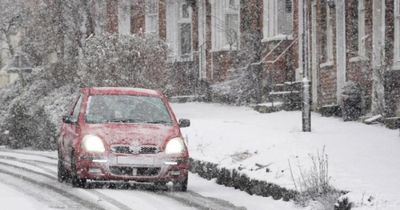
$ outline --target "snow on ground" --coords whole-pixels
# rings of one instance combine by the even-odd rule
[[[49,208],[47,205],[40,202],[34,198],[30,196],[28,196],[20,190],[17,190],[17,188],[13,186],[11,186],[2,182],[0,182],[0,189],[1,207],[2,209],[13,210],[29,209],[30,210],[43,210],[52,209],[54,208]]]
[[[193,191],[207,197],[211,197],[228,201],[235,205],[244,207],[248,210],[270,209],[273,210],[291,210],[302,209],[301,207],[297,206],[292,202],[276,201],[269,197],[252,196],[242,191],[227,187],[216,184],[214,180],[209,181],[198,176],[198,175],[190,173],[189,176],[189,185],[188,187],[190,191]]]
[[[260,114],[247,107],[235,107],[217,104],[191,103],[184,104],[172,104],[178,118],[189,118],[192,123],[191,127],[183,129],[183,133],[188,138],[190,154],[193,158],[217,163],[224,167],[240,169],[251,177],[275,183],[288,188],[294,188],[288,161],[290,161],[294,171],[309,169],[311,162],[308,154],[321,153],[324,146],[329,159],[329,173],[333,185],[339,189],[352,191],[353,199],[360,200],[359,205],[364,209],[400,209],[400,139],[398,130],[390,130],[378,125],[367,125],[357,122],[344,122],[338,118],[327,118],[315,113],[312,114],[312,133],[301,133],[301,112],[280,112],[268,114]],[[366,198],[373,200],[367,204],[361,201]],[[269,171],[265,168],[260,168],[255,164],[266,165]]]

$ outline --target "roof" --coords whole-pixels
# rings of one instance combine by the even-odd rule
[[[138,88],[118,87],[91,87],[89,88],[82,88],[88,90],[90,95],[108,95],[106,94],[115,95],[133,95],[152,96],[159,96],[163,95],[158,91],[149,89]]]

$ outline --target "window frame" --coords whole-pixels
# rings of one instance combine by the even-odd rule
[[[394,40],[393,59],[393,66],[395,70],[400,70],[400,0],[395,0],[394,3],[394,31],[395,29],[394,36]]]
[[[225,49],[227,44],[229,46],[229,50],[238,50],[240,45],[240,1],[237,0],[228,0],[227,5],[225,9],[224,20],[225,42],[226,42],[224,47]],[[236,43],[234,43],[230,44],[228,40],[229,39],[228,34],[228,30],[234,30],[236,33]],[[229,28],[228,24],[228,16],[236,16],[236,24],[237,25],[233,24],[235,28]],[[234,2],[234,5],[231,5],[232,1]]]
[[[288,40],[293,40],[293,16],[294,18],[293,0],[268,0],[263,0],[264,7],[263,12],[263,42],[273,41]],[[279,10],[282,9],[286,12],[284,16],[281,16]],[[283,17],[287,17],[287,13],[291,13],[287,20],[283,19]],[[281,28],[282,24],[285,24],[285,30]],[[290,1],[290,11],[287,4]],[[284,30],[290,31],[289,33]]]
[[[334,34],[333,27],[334,21],[332,16],[334,11],[332,9],[327,3],[326,6],[326,23],[325,21],[326,27],[326,43],[324,55],[324,62],[327,63],[333,63],[334,61],[334,44],[333,46],[334,38]]]
[[[239,0],[218,0],[213,2],[212,7],[212,51],[232,51],[240,49],[240,26],[241,22],[240,17],[240,9],[241,5]],[[232,44],[229,43],[228,38],[227,28],[228,26],[227,21],[227,17],[231,15],[237,16],[237,24],[236,29],[233,29],[236,33],[237,38],[236,43]],[[235,3],[233,8],[231,2],[233,1]]]
[[[358,11],[358,56],[364,58],[366,58],[366,40],[367,36],[365,27],[366,25],[365,23],[366,19],[366,15],[365,17],[366,11],[365,4],[365,0],[358,0],[357,13]]]
[[[159,30],[159,1],[157,0],[146,0],[145,7],[145,32],[151,34],[157,34],[158,36]],[[154,6],[155,6],[154,11],[153,10],[153,9],[149,7]],[[154,23],[155,20],[155,25],[153,25]]]
[[[193,60],[193,22],[192,24],[193,18],[193,10],[191,5],[185,0],[166,0],[166,34],[166,40],[170,50],[167,57],[167,61],[171,63],[174,62],[185,62]],[[182,35],[180,29],[182,24],[190,24],[190,53],[182,54],[182,44],[181,39]],[[182,8],[184,4],[188,4],[189,17],[183,17],[182,12]]]
[[[177,25],[178,33],[178,53],[179,59],[183,59],[183,60],[187,59],[191,59],[191,56],[193,52],[193,46],[192,19],[192,7],[185,1],[180,1],[178,5],[178,27]],[[181,27],[185,24],[189,24],[190,42],[190,52],[188,53],[183,54],[182,52],[182,48],[183,44],[181,41],[182,41],[182,34]],[[184,17],[183,14],[183,6],[186,5],[187,5],[188,15],[188,17]]]

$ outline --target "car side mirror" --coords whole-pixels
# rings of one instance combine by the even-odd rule
[[[72,124],[73,123],[70,117],[71,116],[66,115],[68,116],[63,116],[62,119],[64,123],[68,124]]]
[[[188,119],[179,119],[179,127],[182,128],[189,127],[190,125],[190,120]]]

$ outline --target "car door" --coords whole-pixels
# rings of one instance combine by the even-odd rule
[[[71,160],[71,155],[73,148],[73,143],[76,138],[78,138],[79,134],[79,126],[78,121],[82,103],[83,96],[81,95],[80,95],[76,102],[72,113],[70,113],[69,120],[71,122],[65,123],[64,122],[63,129],[64,133],[62,134],[63,136],[62,143],[63,151],[65,152],[64,157],[65,157],[64,162],[65,160],[66,165],[70,166]]]

